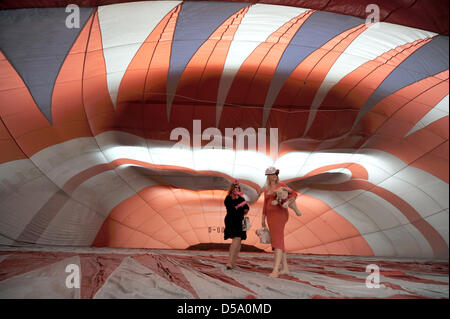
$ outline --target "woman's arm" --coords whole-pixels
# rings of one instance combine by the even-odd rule
[[[265,228],[266,228],[266,207],[268,200],[268,196],[265,192],[264,194],[263,210],[262,215],[262,227]]]
[[[250,208],[248,204],[250,202],[246,201],[245,200],[245,205],[243,206],[244,210],[244,214],[247,214]]]
[[[291,198],[295,198],[293,199],[297,198],[298,195],[296,191],[293,190],[285,184],[284,183],[280,183],[282,188],[283,187],[287,189],[288,189],[288,199]]]

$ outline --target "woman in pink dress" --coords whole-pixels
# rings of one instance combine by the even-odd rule
[[[290,190],[288,198],[297,198],[297,193],[284,184],[280,182],[278,176],[279,170],[274,167],[270,167],[266,170],[265,174],[267,178],[264,191],[264,202],[262,220],[262,227],[266,227],[266,217],[270,235],[272,248],[274,251],[274,265],[272,273],[268,276],[275,278],[282,274],[289,274],[289,270],[287,262],[287,256],[284,244],[284,229],[289,216],[287,208],[284,208],[280,205],[273,205],[272,201],[276,200],[274,190],[280,187],[284,187]],[[278,270],[281,262],[281,270]]]

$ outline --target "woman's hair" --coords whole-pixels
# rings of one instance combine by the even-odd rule
[[[269,184],[271,184],[269,178],[270,175],[267,175],[265,186],[266,190],[271,188],[268,186],[272,186]],[[280,180],[279,179],[278,174],[276,174],[277,178],[275,184],[275,185],[279,183]]]
[[[241,187],[239,183],[234,183],[236,182],[232,183],[228,191],[228,195],[231,195],[232,191],[233,191],[235,186],[238,186],[239,187],[239,191],[241,191]]]

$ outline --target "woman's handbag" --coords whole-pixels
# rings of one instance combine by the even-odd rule
[[[250,229],[251,225],[250,220],[248,216],[244,217],[244,218],[242,222],[242,231],[248,231],[246,230]]]
[[[270,233],[268,228],[264,227],[256,230],[256,233],[260,239],[260,243],[265,244],[269,244],[270,242]]]

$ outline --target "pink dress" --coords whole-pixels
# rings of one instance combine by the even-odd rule
[[[263,214],[265,214],[267,218],[267,223],[270,233],[270,237],[271,241],[272,249],[277,248],[282,249],[280,250],[285,251],[284,240],[284,231],[285,225],[288,220],[289,213],[287,208],[284,208],[279,205],[272,205],[272,201],[275,200],[275,194],[268,195],[266,189],[264,192],[264,199]],[[291,189],[285,184],[280,182],[274,189],[281,187],[288,188],[290,193],[288,197],[291,198],[291,197],[295,198],[297,197],[297,193]]]

